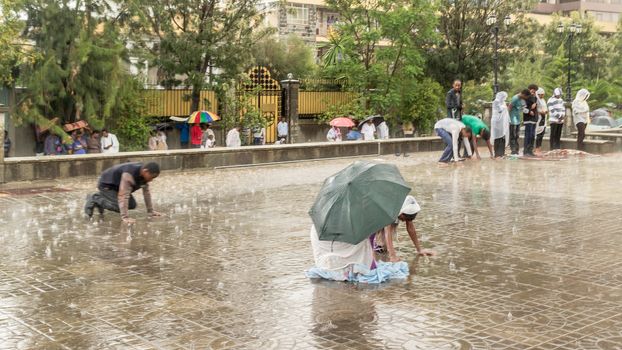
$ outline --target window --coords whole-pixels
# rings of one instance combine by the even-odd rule
[[[617,13],[607,12],[591,11],[587,14],[591,15],[598,21],[608,22],[612,22],[617,23],[619,19],[619,14]]]
[[[287,10],[287,20],[288,24],[301,25],[308,25],[309,21],[309,9],[305,7],[289,6]]]

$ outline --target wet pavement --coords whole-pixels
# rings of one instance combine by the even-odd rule
[[[398,235],[398,255],[410,265],[411,275],[407,280],[372,286],[307,280],[303,271],[313,264],[308,237],[308,210],[324,178],[346,166],[352,159],[187,173],[165,173],[152,184],[156,208],[167,215],[154,221],[146,218],[142,197],[138,192],[139,209],[130,214],[139,220],[132,228],[122,224],[118,216],[109,212],[103,220],[86,221],[82,215],[83,200],[97,179],[71,179],[51,184],[22,184],[19,189],[0,188],[0,349],[487,349],[620,349],[622,345],[622,261],[619,257],[622,244],[622,155],[559,161],[489,160],[452,167],[438,167],[435,154],[415,154],[408,158],[389,156],[376,159],[397,164],[423,208],[415,223],[425,245],[439,254],[429,259],[415,257],[414,248],[402,226]]]

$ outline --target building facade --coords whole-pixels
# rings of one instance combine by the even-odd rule
[[[262,4],[266,13],[266,25],[277,28],[279,36],[284,37],[293,33],[297,35],[311,45],[313,44],[320,48],[322,43],[327,42],[331,27],[339,20],[339,14],[330,10],[326,5],[324,0],[297,0],[282,2],[275,0],[264,0]],[[549,24],[552,20],[552,14],[559,13],[566,17],[572,12],[579,12],[583,15],[592,16],[596,21],[598,27],[602,32],[611,33],[615,32],[622,12],[622,0],[540,0],[536,7],[528,16],[543,24]]]
[[[555,13],[559,13],[563,16],[569,16],[571,12],[579,12],[583,16],[590,16],[594,18],[601,31],[612,33],[616,31],[617,23],[619,22],[622,11],[622,0],[542,0],[532,12],[536,15],[542,15],[547,16]]]

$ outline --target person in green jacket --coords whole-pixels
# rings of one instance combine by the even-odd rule
[[[518,155],[519,151],[519,136],[520,126],[523,114],[527,108],[525,100],[529,97],[529,90],[523,90],[523,91],[513,96],[510,103],[508,107],[509,111],[510,121],[510,146],[512,155]]]
[[[493,149],[490,140],[490,130],[488,126],[484,122],[484,121],[477,117],[472,115],[463,115],[461,121],[468,127],[472,130],[471,138],[470,142],[476,156],[478,160],[482,158],[479,155],[477,142],[478,142],[477,136],[479,135],[485,141],[487,146],[490,153],[491,158],[495,158],[494,157]]]

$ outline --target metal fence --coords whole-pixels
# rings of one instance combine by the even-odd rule
[[[191,112],[191,98],[192,90],[188,89],[174,89],[168,90],[148,89],[143,92],[147,107],[146,116],[152,117],[159,116],[188,116]],[[217,112],[218,106],[216,95],[214,91],[209,91],[205,90],[200,92],[200,97],[199,110],[207,110]]]
[[[298,102],[298,112],[300,116],[309,118],[327,112],[331,106],[347,104],[356,97],[356,94],[351,92],[331,91],[300,91]]]

